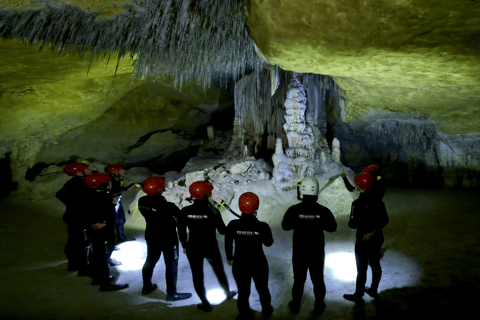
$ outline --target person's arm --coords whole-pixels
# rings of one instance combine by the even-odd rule
[[[283,219],[282,224],[282,226],[283,230],[288,231],[293,229],[295,224],[295,218],[296,218],[294,209],[292,208],[294,207],[290,207],[286,212]]]
[[[355,189],[355,187],[351,185],[351,184],[347,178],[345,177],[347,176],[342,175],[342,178],[346,187],[349,192],[353,192]]]
[[[187,249],[187,226],[185,217],[185,213],[182,209],[178,214],[177,222],[177,226],[179,238],[183,249]]]
[[[356,204],[352,203],[350,217],[350,221],[349,219],[348,225],[350,228],[355,229],[358,227],[358,217],[355,216],[355,205]]]
[[[225,235],[227,229],[220,213],[220,212],[214,216],[216,227],[218,231],[221,235]]]
[[[274,241],[272,233],[270,228],[268,224],[264,222],[263,223],[263,229],[261,233],[262,239],[263,244],[268,247],[270,247],[273,243]]]
[[[228,224],[225,235],[225,249],[227,261],[232,261],[233,259],[233,243],[235,231],[234,227],[234,223],[235,219]]]
[[[375,220],[374,230],[380,230],[384,228],[388,223],[389,222],[389,218],[384,204],[385,203],[381,202],[378,205],[377,210],[377,214]]]
[[[337,230],[337,224],[332,212],[327,208],[326,207],[322,213],[321,218],[321,219],[323,223],[323,227],[325,231],[329,232],[333,232]]]

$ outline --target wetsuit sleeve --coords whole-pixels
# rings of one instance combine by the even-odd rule
[[[356,211],[355,203],[353,201],[351,208],[350,219],[348,223],[348,226],[353,229],[356,229],[358,226],[358,216],[357,218],[355,217]]]
[[[273,243],[274,241],[272,233],[270,228],[268,224],[264,222],[263,225],[264,230],[263,231],[261,234],[262,234],[262,241],[265,246],[270,247]]]
[[[225,237],[225,247],[226,257],[228,261],[234,260],[233,259],[233,242],[235,231],[234,225],[232,224],[232,220],[228,225],[226,230]]]
[[[384,228],[388,223],[389,219],[385,206],[383,202],[380,202],[378,206],[378,209],[376,218],[374,222],[374,230],[380,230]]]
[[[287,231],[294,229],[296,217],[294,208],[293,206],[289,208],[285,214],[282,223],[282,228]]]
[[[347,190],[351,192],[355,190],[355,187],[351,185],[349,181],[346,177],[342,177],[342,178],[347,189]]]
[[[214,216],[216,227],[218,231],[221,235],[225,235],[227,229],[220,213],[219,213]]]
[[[322,213],[321,217],[324,223],[323,224],[323,229],[328,232],[333,232],[337,230],[337,224],[332,212],[327,208],[325,208],[323,213]]]
[[[186,215],[183,209],[178,213],[177,220],[178,235],[182,246],[185,250],[187,247],[187,232]]]

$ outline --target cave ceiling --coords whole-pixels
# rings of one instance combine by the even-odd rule
[[[269,63],[290,71],[328,75],[341,87],[343,96],[349,100],[344,122],[359,120],[377,110],[405,113],[420,113],[436,121],[440,130],[452,134],[479,132],[480,114],[480,1],[374,0],[365,1],[347,0],[326,1],[318,0],[250,0],[248,23],[252,36],[262,55]],[[97,118],[128,93],[146,81],[131,81],[134,59],[125,55],[120,61],[116,76],[114,76],[117,60],[113,54],[107,67],[108,56],[95,59],[87,75],[90,55],[83,62],[77,54],[56,55],[49,50],[38,51],[38,47],[29,46],[16,40],[0,40],[0,66],[1,139],[18,139],[36,133],[57,135],[90,122]],[[57,2],[70,3],[101,14],[96,19],[108,18],[122,12],[122,4],[130,2],[119,0],[57,0]],[[0,8],[13,9],[30,8],[41,5],[42,1],[0,0]]]

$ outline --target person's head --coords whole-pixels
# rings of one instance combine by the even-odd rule
[[[370,173],[371,175],[376,177],[376,176],[380,175],[380,170],[379,166],[375,165],[371,165],[364,168],[363,173]]]
[[[156,176],[152,176],[148,178],[142,183],[142,190],[149,196],[153,196],[162,195],[162,194],[165,189],[165,179],[161,177]]]
[[[211,194],[214,188],[212,184],[210,182],[206,181],[199,181],[192,183],[189,188],[189,191],[192,198],[197,199],[208,199],[208,197],[212,195]]]
[[[63,170],[66,174],[73,177],[78,176],[83,176],[87,175],[91,173],[91,170],[89,169],[89,165],[84,163],[71,163],[73,164],[66,165]]]
[[[105,168],[105,172],[109,174],[110,176],[118,178],[124,175],[125,171],[121,165],[117,164],[113,165],[107,165]]]
[[[300,190],[304,200],[311,200],[315,199],[315,201],[318,197],[319,189],[319,184],[317,179],[313,177],[309,177],[307,178],[306,178],[301,181]]]
[[[109,175],[101,173],[95,173],[85,177],[84,182],[87,186],[88,188],[93,189],[102,190],[106,190],[110,184],[111,187],[111,178]]]
[[[247,192],[242,194],[239,198],[239,203],[238,203],[240,211],[243,213],[242,216],[256,216],[257,211],[259,207],[259,199],[257,195],[251,192]]]
[[[354,180],[356,187],[356,189],[362,193],[363,193],[367,190],[370,189],[373,183],[373,177],[371,174],[367,173],[360,173],[355,176]]]

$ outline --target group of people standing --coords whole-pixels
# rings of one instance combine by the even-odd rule
[[[152,280],[153,271],[163,252],[166,269],[167,301],[176,301],[190,298],[192,293],[179,293],[176,288],[180,242],[190,264],[194,288],[201,301],[197,306],[201,310],[211,313],[212,307],[206,296],[203,265],[205,259],[209,262],[228,301],[236,296],[237,292],[230,290],[215,232],[225,235],[225,250],[227,263],[231,268],[238,289],[237,307],[239,312],[237,319],[254,319],[249,304],[252,278],[259,294],[264,318],[270,318],[274,310],[271,304],[271,296],[268,286],[269,266],[262,246],[271,247],[274,241],[270,225],[257,219],[257,213],[260,203],[259,196],[249,191],[239,197],[239,207],[242,215],[225,226],[221,214],[212,198],[213,185],[207,181],[199,181],[188,186],[193,204],[180,210],[175,204],[168,201],[162,195],[165,189],[165,179],[152,175],[142,183],[142,190],[147,194],[138,200],[138,207],[146,222],[145,238],[147,246],[147,257],[142,270],[143,285],[142,294],[149,294],[158,287]],[[325,245],[323,231],[334,232],[338,226],[331,211],[318,203],[319,184],[315,178],[305,178],[299,186],[302,195],[301,202],[289,208],[283,217],[282,226],[284,230],[294,230],[292,257],[294,280],[289,306],[293,313],[299,313],[308,269],[314,286],[315,314],[321,314],[325,308],[324,300],[326,292],[324,280]],[[381,248],[384,240],[382,230],[388,222],[388,216],[382,200],[385,188],[378,166],[369,166],[361,173],[355,176],[355,187],[351,186],[343,173],[342,177],[349,191],[360,190],[360,197],[353,202],[348,226],[357,230],[355,249],[357,269],[357,280],[355,294],[344,294],[345,299],[360,303],[365,292],[376,298],[382,270],[380,266]],[[108,175],[92,174],[86,165],[74,164],[66,172],[76,173],[61,191],[77,184],[83,179],[88,188],[96,190],[89,199],[81,198],[77,202],[92,203],[92,208],[89,212],[85,230],[90,230],[93,254],[91,276],[98,281],[103,291],[122,290],[129,285],[111,285],[108,270],[108,260],[114,238],[114,223],[109,205],[114,203],[111,179],[107,179]],[[74,259],[70,238],[78,236],[79,230],[71,226],[80,224],[78,216],[68,206],[64,218],[68,226],[69,240],[65,251],[70,265],[78,265],[79,274],[84,272],[85,262],[79,245]],[[365,288],[367,265],[371,266],[373,275],[372,286]]]
[[[120,165],[110,165],[105,168],[106,173],[101,173],[90,169],[88,164],[82,163],[76,163],[65,166],[64,172],[72,177],[55,195],[67,206],[62,220],[67,224],[68,239],[65,249],[69,271],[78,271],[78,276],[91,276],[93,285],[100,285],[100,291],[113,291],[128,288],[128,284],[111,284],[112,277],[110,276],[109,267],[121,265],[121,262],[111,259],[112,252],[120,249],[114,244],[135,240],[126,238],[124,234],[125,214],[122,204],[122,192],[132,189],[135,185],[124,186],[123,176],[125,171]]]

